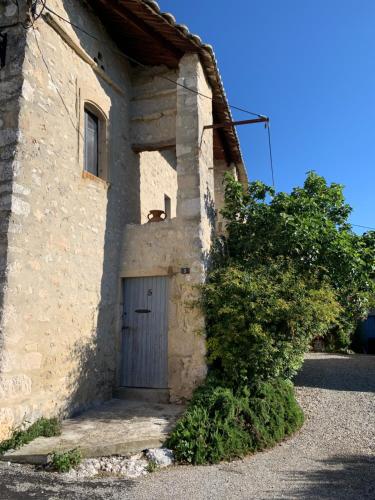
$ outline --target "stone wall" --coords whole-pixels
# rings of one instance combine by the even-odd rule
[[[147,216],[152,209],[165,210],[165,195],[169,197],[171,205],[171,218],[176,217],[177,193],[177,184],[176,155],[175,150],[166,150],[164,151],[158,151],[144,152],[140,154],[140,190],[141,220],[141,224],[149,222]]]
[[[149,68],[133,68],[132,75],[131,129],[131,140],[133,144],[164,144],[162,143],[174,144],[176,139],[176,86],[173,82],[177,80],[177,73],[164,67],[156,67]]]
[[[20,214],[25,210],[22,198],[25,190],[18,182],[19,171],[18,150],[19,144],[22,140],[22,135],[19,131],[19,118],[20,102],[23,89],[23,81],[22,68],[25,54],[26,32],[18,21],[26,21],[27,6],[25,1],[19,1],[19,13],[14,3],[6,0],[0,4],[0,34],[7,36],[7,42],[5,64],[0,70],[0,219],[0,402],[5,402],[13,393],[21,395],[30,393],[30,384],[28,379],[22,375],[7,379],[1,377],[6,359],[7,340],[5,335],[8,319],[13,309],[8,298],[8,272],[15,264],[12,247],[8,253],[9,235],[19,232],[21,228],[11,216],[12,212]],[[7,436],[8,429],[16,423],[14,412],[5,405],[0,403],[0,441]]]
[[[26,38],[26,53],[22,75],[15,64],[9,67],[9,84],[2,77],[0,89],[7,89],[10,110],[6,119],[12,123],[0,135],[6,148],[1,150],[2,157],[10,158],[9,171],[17,169],[12,189],[12,207],[5,206],[9,215],[7,293],[2,331],[2,366],[0,388],[0,409],[2,436],[13,426],[43,416],[71,413],[97,401],[109,398],[114,384],[118,344],[119,290],[119,257],[124,225],[140,219],[138,156],[132,152],[130,142],[130,101],[131,95],[130,72],[127,63],[110,50],[115,47],[96,17],[84,3],[71,0],[49,0],[49,6],[96,36],[102,43],[86,36],[66,23],[62,27],[72,42],[70,46],[47,21],[40,17],[33,30],[21,31]],[[93,102],[108,120],[109,183],[83,175],[83,109],[85,101]],[[99,57],[104,70],[95,70],[78,54],[74,44],[92,59]],[[2,208],[10,198],[9,187],[3,189]],[[12,148],[19,139],[16,162],[12,160]],[[17,99],[21,92],[18,125],[16,118]],[[12,84],[12,67],[15,77]]]
[[[143,225],[127,225],[124,238],[124,249],[121,272],[121,277],[160,276],[170,276],[170,286],[168,344],[168,377],[171,401],[179,401],[190,397],[193,390],[203,379],[206,373],[204,329],[204,314],[196,304],[199,297],[199,285],[205,281],[206,271],[214,228],[214,192],[212,131],[206,131],[202,140],[203,126],[212,122],[212,102],[181,87],[177,87],[176,143],[177,161],[177,218],[165,222]],[[211,90],[206,80],[198,57],[192,53],[182,58],[179,71],[179,82],[206,95],[210,95]],[[189,274],[181,274],[181,268],[189,268]]]
[[[199,286],[205,279],[215,222],[215,192],[212,130],[203,132],[203,126],[212,123],[212,101],[160,78],[165,75],[208,96],[212,94],[197,55],[187,54],[181,60],[178,72],[162,68],[139,70],[129,67],[86,2],[74,0],[49,0],[50,7],[94,35],[96,39],[89,37],[71,25],[47,16],[41,17],[30,31],[14,27],[9,37],[16,56],[0,74],[0,98],[3,105],[0,126],[0,158],[2,162],[0,185],[0,271],[1,275],[0,308],[2,315],[0,345],[0,440],[14,427],[42,416],[67,415],[108,398],[119,379],[121,351],[121,279],[130,276],[170,276],[171,286],[169,317],[169,383],[172,401],[188,398],[206,373],[203,312],[194,304],[199,297]],[[83,173],[83,132],[85,103],[96,106],[105,125],[104,145],[107,168],[104,180]],[[165,193],[171,198],[173,219],[159,224],[144,224],[146,212],[161,202]],[[1,13],[13,17],[11,0]],[[180,274],[181,267],[190,268],[190,274]]]
[[[223,234],[225,231],[225,221],[223,217],[220,212],[223,207],[224,207],[225,195],[224,176],[227,171],[232,174],[236,180],[238,179],[237,174],[237,170],[235,165],[230,165],[224,160],[215,160],[214,165],[214,184],[215,198],[216,220],[216,230],[218,234]]]
[[[164,67],[155,67],[147,68],[133,68],[132,75],[131,130],[131,142],[140,152],[140,187],[141,223],[147,222],[147,215],[151,209],[164,210],[164,195],[170,197],[172,217],[176,216],[177,191],[176,154],[175,150],[176,138],[176,128],[177,100],[176,86],[173,82],[177,80],[177,72]],[[164,149],[167,145],[171,149]]]
[[[174,219],[164,222],[141,225],[127,225],[124,237],[124,255],[121,272],[121,277],[164,276],[169,276],[168,333],[168,382],[172,402],[180,401],[190,397],[193,389],[204,378],[206,371],[205,359],[204,328],[202,313],[195,303],[198,291],[195,286],[203,281],[201,262],[197,253],[201,244],[198,239],[192,239],[192,235],[196,234],[195,223]],[[185,275],[181,274],[181,267],[190,267],[190,274]]]

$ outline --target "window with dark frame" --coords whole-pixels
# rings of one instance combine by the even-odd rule
[[[99,121],[98,117],[91,112],[85,109],[85,126],[84,145],[85,143],[84,152],[84,170],[98,177],[99,177]]]

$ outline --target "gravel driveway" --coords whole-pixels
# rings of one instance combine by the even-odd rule
[[[44,473],[36,473],[24,467],[0,465],[0,500],[57,499],[117,499],[232,499],[236,498],[251,499],[375,499],[375,356],[349,356],[318,354],[308,354],[303,370],[296,381],[298,398],[305,412],[306,422],[302,430],[292,438],[270,450],[235,462],[203,467],[177,467],[151,474],[144,478],[132,481],[108,479],[72,483]]]

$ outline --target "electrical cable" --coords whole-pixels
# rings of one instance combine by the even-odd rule
[[[34,27],[34,23],[39,19],[45,10],[46,10],[61,20],[72,26],[83,33],[99,42],[104,44],[108,43],[90,33],[80,26],[63,17],[52,9],[47,4],[47,0],[36,0],[36,2],[32,5],[36,7],[39,1],[42,3],[42,8],[38,15],[33,20],[30,26],[24,27],[25,29],[29,29],[30,27]],[[215,98],[206,95],[198,91],[167,77],[158,74],[158,77],[185,89],[195,94],[215,102]],[[268,133],[268,142],[270,162],[273,186],[275,186],[273,159],[269,121],[266,126]],[[240,107],[227,103],[228,107],[260,118],[265,118],[265,115],[253,112],[241,107]],[[148,66],[131,57],[120,51],[115,50],[111,48],[111,51],[118,54],[137,65],[144,68]],[[18,7],[18,0],[16,0]]]
[[[26,23],[22,23],[23,28],[27,30],[34,27],[34,23],[40,18],[46,8],[46,4],[47,0],[36,0],[32,3],[31,10],[31,16],[29,22],[30,23],[24,24]],[[36,11],[37,7],[40,2],[42,5],[42,7],[38,14]]]
[[[267,121],[266,125],[268,136],[268,142],[269,152],[270,164],[272,180],[272,184],[275,189],[275,180],[274,171],[273,160],[272,147],[271,140],[270,123],[268,122]]]
[[[46,6],[46,0],[36,0],[32,3],[30,12],[32,16],[32,12],[36,12],[37,7],[39,2],[43,5],[39,13],[34,16],[32,20],[31,19],[26,23],[21,21],[20,17],[20,13],[19,0],[12,0],[12,2],[17,8],[17,13],[18,21],[11,24],[7,25],[0,26],[0,30],[18,26],[21,25],[26,31],[34,27],[34,23],[40,18],[43,13]],[[10,60],[7,60],[6,63],[8,65],[12,64],[19,59],[18,54]],[[0,68],[0,72],[1,70],[4,68]]]
[[[18,0],[13,0],[13,4],[17,6],[17,11],[18,21],[15,22],[7,25],[2,25],[1,24],[0,29],[6,29],[14,27],[20,24],[21,24],[24,29],[27,30],[33,27],[34,23],[40,18],[43,13],[45,8],[46,8],[46,1],[48,0],[36,0],[32,5],[32,9],[34,8],[36,10],[38,3],[42,3],[42,8],[38,14],[36,14],[34,18],[30,19],[28,23],[21,22],[20,19],[20,9]]]
[[[49,11],[50,13],[84,33],[88,36],[102,43],[106,43],[105,41],[98,38],[74,23],[60,15],[47,6],[47,0],[37,0],[33,5],[36,7],[39,2],[42,4],[42,8],[38,14],[34,18],[31,24],[27,27],[22,24],[25,29],[28,29],[34,27],[34,23],[40,18],[45,10]],[[269,120],[266,125],[268,136],[269,155],[273,188],[275,186],[275,180],[272,149],[270,126]],[[215,99],[210,96],[201,93],[167,77],[158,75],[159,77],[196,94],[202,97],[215,101]],[[127,55],[122,52],[109,49],[132,62],[144,68],[148,66]],[[235,106],[228,103],[229,107],[248,114],[259,117],[265,117],[265,116],[240,107]],[[357,224],[351,224],[351,226],[375,231],[375,228]],[[37,45],[44,63],[46,66],[50,75],[50,73],[48,66],[41,51],[40,47],[34,32]],[[1,26],[0,29],[4,29],[9,27],[13,27],[21,23],[19,21],[9,25]],[[19,5],[18,0],[14,0],[18,10],[18,19],[19,17]],[[69,112],[60,94],[59,94],[67,111],[71,120]],[[76,127],[72,121],[73,126]]]
[[[51,73],[50,69],[41,49],[36,34],[35,28],[32,25],[35,40],[38,50],[41,56],[43,62],[47,70],[49,76],[63,105],[71,123],[74,129],[78,132],[82,139],[83,139],[82,133],[80,132],[79,128],[75,123],[72,117],[71,117],[69,109],[65,102],[63,97],[58,87],[55,83],[54,79]]]
[[[67,23],[88,36],[103,44],[108,44],[105,41],[100,39],[83,28],[60,15],[52,9],[46,4],[47,0],[44,0],[44,8],[61,20]],[[157,75],[158,77],[185,89],[195,94],[215,102],[215,98],[206,95],[179,82],[162,75]],[[268,137],[268,141],[270,164],[273,185],[275,188],[275,181],[272,150],[271,137],[269,123],[267,125]],[[227,103],[229,108],[254,116],[261,118],[265,118],[265,115],[264,115]],[[147,66],[130,56],[123,53],[123,52],[115,50],[111,48],[111,51],[120,55],[135,64],[143,68],[147,68]]]
[[[103,44],[107,44],[107,42],[98,38],[87,31],[83,28],[60,15],[46,5],[46,0],[45,1],[45,9],[58,18],[74,27],[84,33],[88,36]],[[161,75],[157,75],[158,77],[176,85],[192,92],[195,94],[210,100],[215,101],[215,98],[206,95],[200,92],[186,86],[174,80],[167,77]],[[144,68],[148,68],[147,65],[140,62],[132,57],[127,55],[120,51],[110,48],[109,50],[122,56],[129,60],[131,62]],[[261,118],[265,118],[265,116],[234,105],[228,103],[228,106],[233,109]]]
[[[358,227],[365,229],[372,230],[370,231],[375,231],[375,227],[371,227],[355,224],[351,224],[349,223],[351,226]]]
[[[43,5],[42,9],[38,15],[34,20],[35,21],[40,18],[44,10],[48,10],[62,20],[70,24],[86,34],[91,37],[99,41],[104,42],[93,35],[90,34],[83,29],[72,23],[50,9],[46,4],[46,0],[40,0]],[[268,140],[270,160],[271,171],[273,187],[275,187],[275,179],[274,172],[272,148],[270,127],[270,123],[267,121],[266,126],[268,134]],[[162,77],[173,83],[181,86],[197,94],[210,99],[213,100],[211,97],[207,96],[176,82],[166,77]],[[47,69],[49,74],[50,74],[49,68],[43,55],[40,48],[35,32],[34,33],[35,40],[43,61]],[[147,69],[147,66],[126,55],[119,51],[118,52],[119,54],[127,58],[137,64]],[[370,230],[375,232],[375,227],[371,227],[357,224],[349,224],[352,226]],[[77,128],[72,120],[68,109],[60,93],[58,92],[63,104],[67,111],[70,119],[75,129]],[[263,117],[265,115],[260,115],[241,108],[234,108],[259,117]],[[18,22],[13,25],[19,24]],[[18,6],[18,1],[16,0],[17,4]],[[29,27],[33,27],[33,24]]]

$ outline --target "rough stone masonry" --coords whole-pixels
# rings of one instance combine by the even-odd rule
[[[194,304],[199,294],[198,285],[205,281],[212,239],[217,228],[217,213],[222,203],[222,178],[225,171],[236,169],[230,163],[214,157],[213,132],[202,128],[214,121],[212,99],[198,95],[213,96],[201,57],[194,53],[184,53],[175,69],[158,64],[141,68],[124,58],[96,12],[88,3],[76,0],[48,0],[48,6],[72,25],[45,11],[27,30],[32,2],[6,0],[0,3],[0,31],[4,55],[0,75],[0,442],[16,427],[43,417],[70,415],[109,398],[121,381],[122,281],[128,277],[167,276],[169,280],[168,327],[168,390],[172,401],[183,401],[206,374],[203,313]],[[100,122],[98,176],[84,172],[85,130],[84,117],[86,108],[96,113]],[[149,210],[162,209],[165,195],[170,199],[171,218],[163,223],[145,224]],[[180,268],[189,268],[191,274],[181,275]],[[73,26],[84,26],[89,36]],[[193,93],[174,81],[191,88]]]

